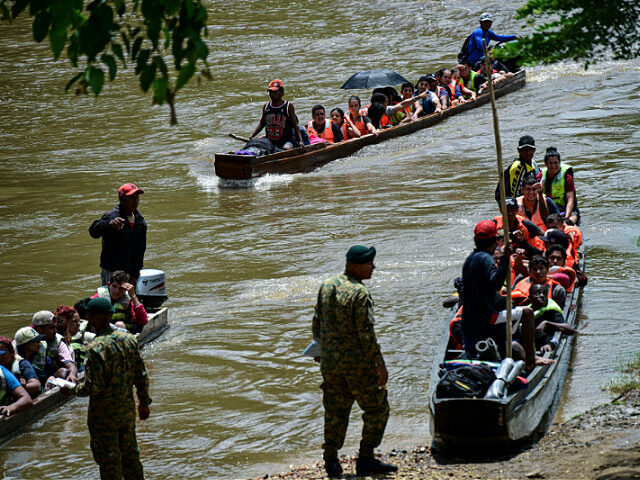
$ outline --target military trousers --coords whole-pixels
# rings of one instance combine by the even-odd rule
[[[337,452],[343,447],[352,406],[355,400],[363,411],[363,421],[362,436],[360,444],[360,457],[373,457],[373,450],[381,443],[389,414],[389,407],[386,387],[381,387],[377,385],[378,375],[377,370],[369,368],[363,369],[355,369],[323,371],[323,382],[320,387],[323,391],[323,403],[325,411],[324,422],[324,442],[323,447],[325,460],[337,458]]]
[[[135,415],[125,419],[110,417],[105,412],[98,421],[89,415],[88,426],[91,439],[90,444],[93,456],[99,467],[101,480],[143,480],[144,476],[135,431]]]

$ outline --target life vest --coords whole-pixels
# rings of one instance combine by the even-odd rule
[[[115,309],[115,313],[112,314],[112,323],[119,321],[121,321],[127,324],[127,313],[129,312],[130,304],[130,299],[128,293],[126,292],[114,303],[111,299],[108,287],[102,286],[97,289],[98,297],[108,299],[112,304]]]
[[[563,230],[571,239],[575,250],[577,251],[580,247],[582,243],[582,233],[579,227],[570,225],[563,224]]]
[[[7,383],[5,377],[4,370],[0,367],[0,406],[7,405],[11,403],[12,398],[7,391]]]
[[[553,299],[549,298],[546,305],[535,311],[534,312],[534,316],[536,319],[540,317],[546,313],[547,312],[551,311],[555,311],[561,314],[563,314],[563,312],[561,308]]]
[[[517,283],[512,293],[512,296],[515,301],[515,299],[526,300],[520,304],[529,302],[528,301],[531,286],[535,283],[531,277],[527,277]],[[550,299],[552,299],[553,287],[556,285],[561,286],[558,282],[548,276],[545,285],[549,285],[547,296]]]
[[[537,165],[534,161],[529,165],[517,158],[514,161],[505,173],[505,177],[508,177],[508,184],[505,184],[505,187],[508,187],[505,192],[507,197],[516,197],[522,195],[521,191],[524,178],[532,174],[534,175],[540,172],[540,171]],[[544,231],[547,228],[543,228]]]
[[[544,250],[545,248],[544,241],[540,238],[536,236],[536,237],[531,238],[529,231],[525,225],[524,227],[523,221],[526,218],[516,215],[516,222],[517,222],[515,230],[522,232],[525,239],[530,245],[540,250]],[[496,224],[498,230],[503,229],[503,220],[502,216],[497,216],[492,219]]]
[[[61,362],[59,356],[59,350],[60,342],[64,342],[64,337],[56,332],[54,340],[50,342],[46,342],[46,355],[52,360],[55,371],[56,370],[64,366]]]
[[[46,363],[47,351],[47,342],[43,340],[39,342],[39,349],[30,362],[34,365],[33,366],[38,368],[44,372]]]
[[[333,131],[331,126],[332,122],[328,120],[325,120],[325,127],[322,133],[319,133],[315,130],[312,119],[308,124],[306,128],[308,135],[315,135],[323,139],[327,143],[333,144],[335,141]]]
[[[349,138],[348,130],[346,121],[343,120],[343,121],[342,125],[338,127],[340,130],[343,136],[343,139],[346,140]]]
[[[21,377],[21,373],[19,365],[20,361],[24,359],[21,356],[16,353],[13,360],[10,371],[14,374],[15,377],[19,379]]]
[[[79,331],[72,337],[70,346],[73,350],[75,355],[76,365],[79,368],[83,366],[86,359],[87,351],[86,345],[92,341],[95,337],[95,334],[86,331],[89,323],[85,320],[81,320]]]
[[[475,87],[475,79],[476,75],[479,75],[474,71],[470,70],[470,73],[468,81],[464,81],[466,80],[461,76],[460,77],[459,83],[464,87],[472,91],[477,93],[477,89]]]
[[[546,226],[543,218],[541,218],[539,204],[538,206],[539,199],[536,199],[536,206],[535,210],[531,213],[531,217],[527,217],[524,202],[524,196],[520,196],[516,198],[518,204],[519,210],[519,214],[524,217],[529,219],[545,232],[546,230]],[[546,199],[546,196],[542,196]]]
[[[565,265],[566,266],[551,266],[549,270],[549,276],[552,276],[557,273],[561,273],[567,275],[569,278],[570,283],[568,287],[563,286],[568,294],[573,290],[577,276],[577,274],[574,269],[570,267]]]
[[[542,168],[542,175],[541,179],[545,194],[551,197],[555,204],[560,208],[566,208],[566,196],[565,185],[567,173],[573,177],[573,170],[571,166],[565,163],[560,163],[560,170],[551,181],[552,182],[547,181],[547,174],[548,170],[546,167]],[[577,197],[576,199],[576,207],[577,205]]]
[[[453,335],[452,331],[454,324],[462,320],[462,314],[463,306],[461,306],[449,324],[449,346],[448,344],[449,349],[460,350],[463,348],[462,343],[459,341],[462,340]]]
[[[363,115],[362,114],[358,115],[357,119],[354,119],[350,112],[348,112],[349,117],[359,131],[360,131],[361,135],[365,135],[369,133],[369,132],[363,119]]]
[[[390,121],[389,117],[385,114],[383,114],[380,121],[380,129],[384,128],[389,125],[390,125]],[[360,115],[368,116],[368,109],[371,105],[367,105],[360,110]]]
[[[450,83],[449,85],[441,86],[441,88],[442,88],[448,92],[449,96],[450,103],[454,101],[457,98],[455,94],[455,86],[452,86]]]

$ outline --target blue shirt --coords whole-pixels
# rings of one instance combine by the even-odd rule
[[[21,386],[21,385],[17,378],[13,374],[13,373],[2,366],[0,366],[4,375],[5,380],[6,384],[6,389],[7,393],[11,393],[17,388]]]
[[[484,37],[487,48],[491,40],[499,42],[505,42],[517,39],[517,35],[496,35],[492,30],[485,31],[480,27],[472,32],[468,45],[468,61],[472,64],[474,64],[480,60],[480,58],[484,56],[484,52],[482,44],[482,41]]]

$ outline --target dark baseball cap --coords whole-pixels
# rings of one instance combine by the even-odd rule
[[[519,140],[519,142],[518,149],[523,148],[529,147],[530,148],[535,148],[535,141],[533,137],[529,135],[523,135]]]

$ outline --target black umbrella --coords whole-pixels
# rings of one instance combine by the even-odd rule
[[[377,70],[364,71],[354,74],[342,85],[341,89],[369,89],[378,87],[393,86],[409,81],[394,71],[383,69],[375,69]]]

